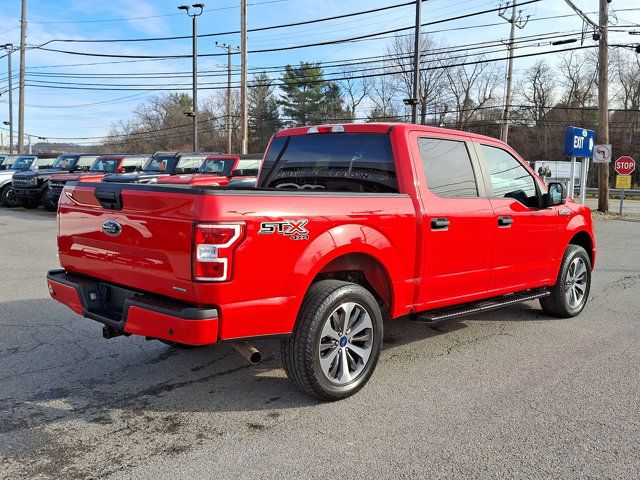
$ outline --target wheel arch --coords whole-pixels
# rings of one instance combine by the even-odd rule
[[[409,276],[405,270],[407,264],[413,266],[414,262],[407,258],[407,253],[398,248],[383,233],[365,225],[349,224],[332,228],[313,240],[300,255],[294,267],[294,272],[304,278],[300,292],[301,300],[314,282],[325,279],[341,279],[360,284],[369,290],[387,309],[390,315],[396,317],[401,306],[410,303],[408,286],[405,291],[398,291],[399,287],[408,283],[401,281]]]
[[[567,244],[572,244],[580,246],[585,249],[589,257],[591,264],[593,265],[595,259],[594,256],[594,242],[590,234],[584,230],[580,230],[582,231],[575,232]]]

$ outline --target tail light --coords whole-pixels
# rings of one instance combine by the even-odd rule
[[[241,242],[244,236],[244,224],[196,224],[194,235],[194,280],[201,281],[228,281],[232,278],[233,262],[236,248]]]

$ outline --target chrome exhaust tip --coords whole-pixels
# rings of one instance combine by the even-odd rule
[[[262,356],[260,352],[253,346],[247,342],[243,341],[244,342],[231,342],[231,346],[244,358],[253,365],[257,365],[261,362]]]

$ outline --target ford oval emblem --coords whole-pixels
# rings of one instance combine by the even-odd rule
[[[110,236],[115,236],[119,235],[122,231],[122,226],[116,221],[112,220],[108,220],[102,223],[102,231],[103,229],[104,233]]]

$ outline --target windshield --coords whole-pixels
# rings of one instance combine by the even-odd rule
[[[35,156],[18,156],[15,160],[11,166],[11,170],[25,170],[29,169],[34,162],[36,158]]]
[[[397,184],[394,159],[389,134],[353,133],[330,133],[328,134],[309,134],[275,138],[267,153],[259,182],[260,186],[270,188],[303,189],[331,191],[397,193]]]
[[[223,176],[228,176],[230,175],[234,165],[236,163],[236,159],[230,158],[223,159],[217,158],[210,158],[205,161],[200,170],[201,173],[217,174]]]
[[[70,170],[74,168],[76,163],[78,159],[77,157],[69,156],[59,156],[56,160],[52,168],[55,169],[66,170]]]
[[[90,171],[93,172],[114,173],[118,167],[119,161],[118,159],[98,158],[91,167]]]
[[[175,167],[177,160],[175,156],[156,156],[150,158],[143,170],[146,172],[166,172],[168,173],[173,171]]]

